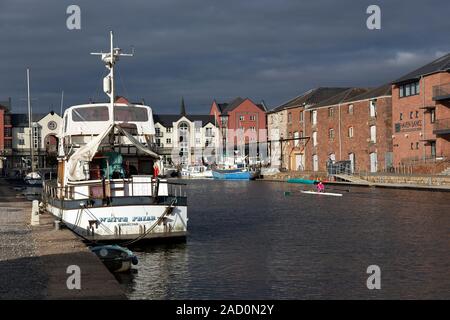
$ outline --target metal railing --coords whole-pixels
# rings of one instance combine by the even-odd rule
[[[433,86],[433,99],[437,100],[444,99],[450,99],[450,83],[446,83],[441,85]]]
[[[184,189],[185,183],[180,183],[167,181],[153,180],[146,182],[140,182],[132,181],[132,179],[113,179],[111,180],[89,180],[74,184],[62,187],[59,187],[56,180],[45,180],[43,183],[43,196],[46,198],[50,198],[62,200],[63,199],[75,199],[75,195],[81,196],[87,199],[99,199],[112,197],[112,191],[116,191],[116,188],[123,188],[125,197],[125,188],[131,184],[131,193],[126,196],[147,196],[151,197],[156,195],[156,190],[160,190],[160,186],[167,183],[167,197],[186,197],[186,193]],[[140,185],[149,185],[152,194],[145,195],[139,194],[143,192],[135,192],[133,186]],[[85,187],[85,186],[89,187],[89,194],[84,194],[74,190],[77,187]],[[96,196],[91,194],[92,188],[102,188],[101,196]],[[123,185],[123,187],[118,186]]]

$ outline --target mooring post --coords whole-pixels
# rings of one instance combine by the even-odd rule
[[[34,226],[39,225],[39,201],[37,200],[33,200],[32,202],[31,219],[31,225]]]

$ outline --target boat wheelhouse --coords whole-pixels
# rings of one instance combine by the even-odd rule
[[[113,48],[111,32],[111,53],[101,53],[102,58],[110,72],[104,81],[104,90],[110,98],[110,103],[85,104],[69,107],[64,113],[62,126],[59,139],[58,164],[58,180],[44,182],[43,201],[46,210],[64,222],[71,230],[90,241],[103,241],[107,240],[122,241],[127,244],[151,238],[185,238],[187,231],[187,199],[183,189],[183,185],[158,178],[157,173],[162,171],[162,162],[158,154],[152,149],[155,133],[151,107],[138,104],[116,103],[114,99],[114,64],[122,54],[120,49]]]

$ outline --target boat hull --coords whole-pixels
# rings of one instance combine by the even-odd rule
[[[287,182],[290,183],[303,184],[307,184],[311,185],[319,183],[318,182],[318,180],[305,179],[297,178],[291,178],[293,179],[288,179]]]
[[[247,171],[235,170],[225,170],[221,171],[214,171],[212,172],[214,179],[225,180],[252,180],[256,178],[256,173]]]
[[[185,238],[187,234],[187,205],[177,205],[167,214],[167,209],[168,205],[155,203],[151,204],[146,204],[142,202],[134,204],[129,202],[122,205],[106,206],[80,207],[80,204],[84,201],[75,201],[79,203],[79,208],[74,208],[74,203],[67,203],[67,201],[55,201],[47,203],[46,209],[50,213],[61,220],[66,226],[77,234],[90,241],[107,241],[126,242],[136,240],[142,241],[152,239],[166,239],[171,238],[176,239]]]

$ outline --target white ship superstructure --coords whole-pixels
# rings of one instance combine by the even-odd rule
[[[184,238],[187,233],[187,200],[181,184],[172,183],[154,176],[155,170],[162,172],[160,157],[152,149],[155,132],[152,110],[149,106],[134,104],[116,103],[114,88],[114,66],[120,56],[130,56],[113,47],[113,35],[111,31],[111,45],[109,53],[94,53],[101,56],[110,72],[104,79],[104,90],[111,100],[107,103],[86,104],[69,107],[64,113],[59,145],[58,180],[44,182],[43,202],[47,210],[60,219],[73,231],[91,241],[106,240],[119,240],[130,243],[149,238]]]

